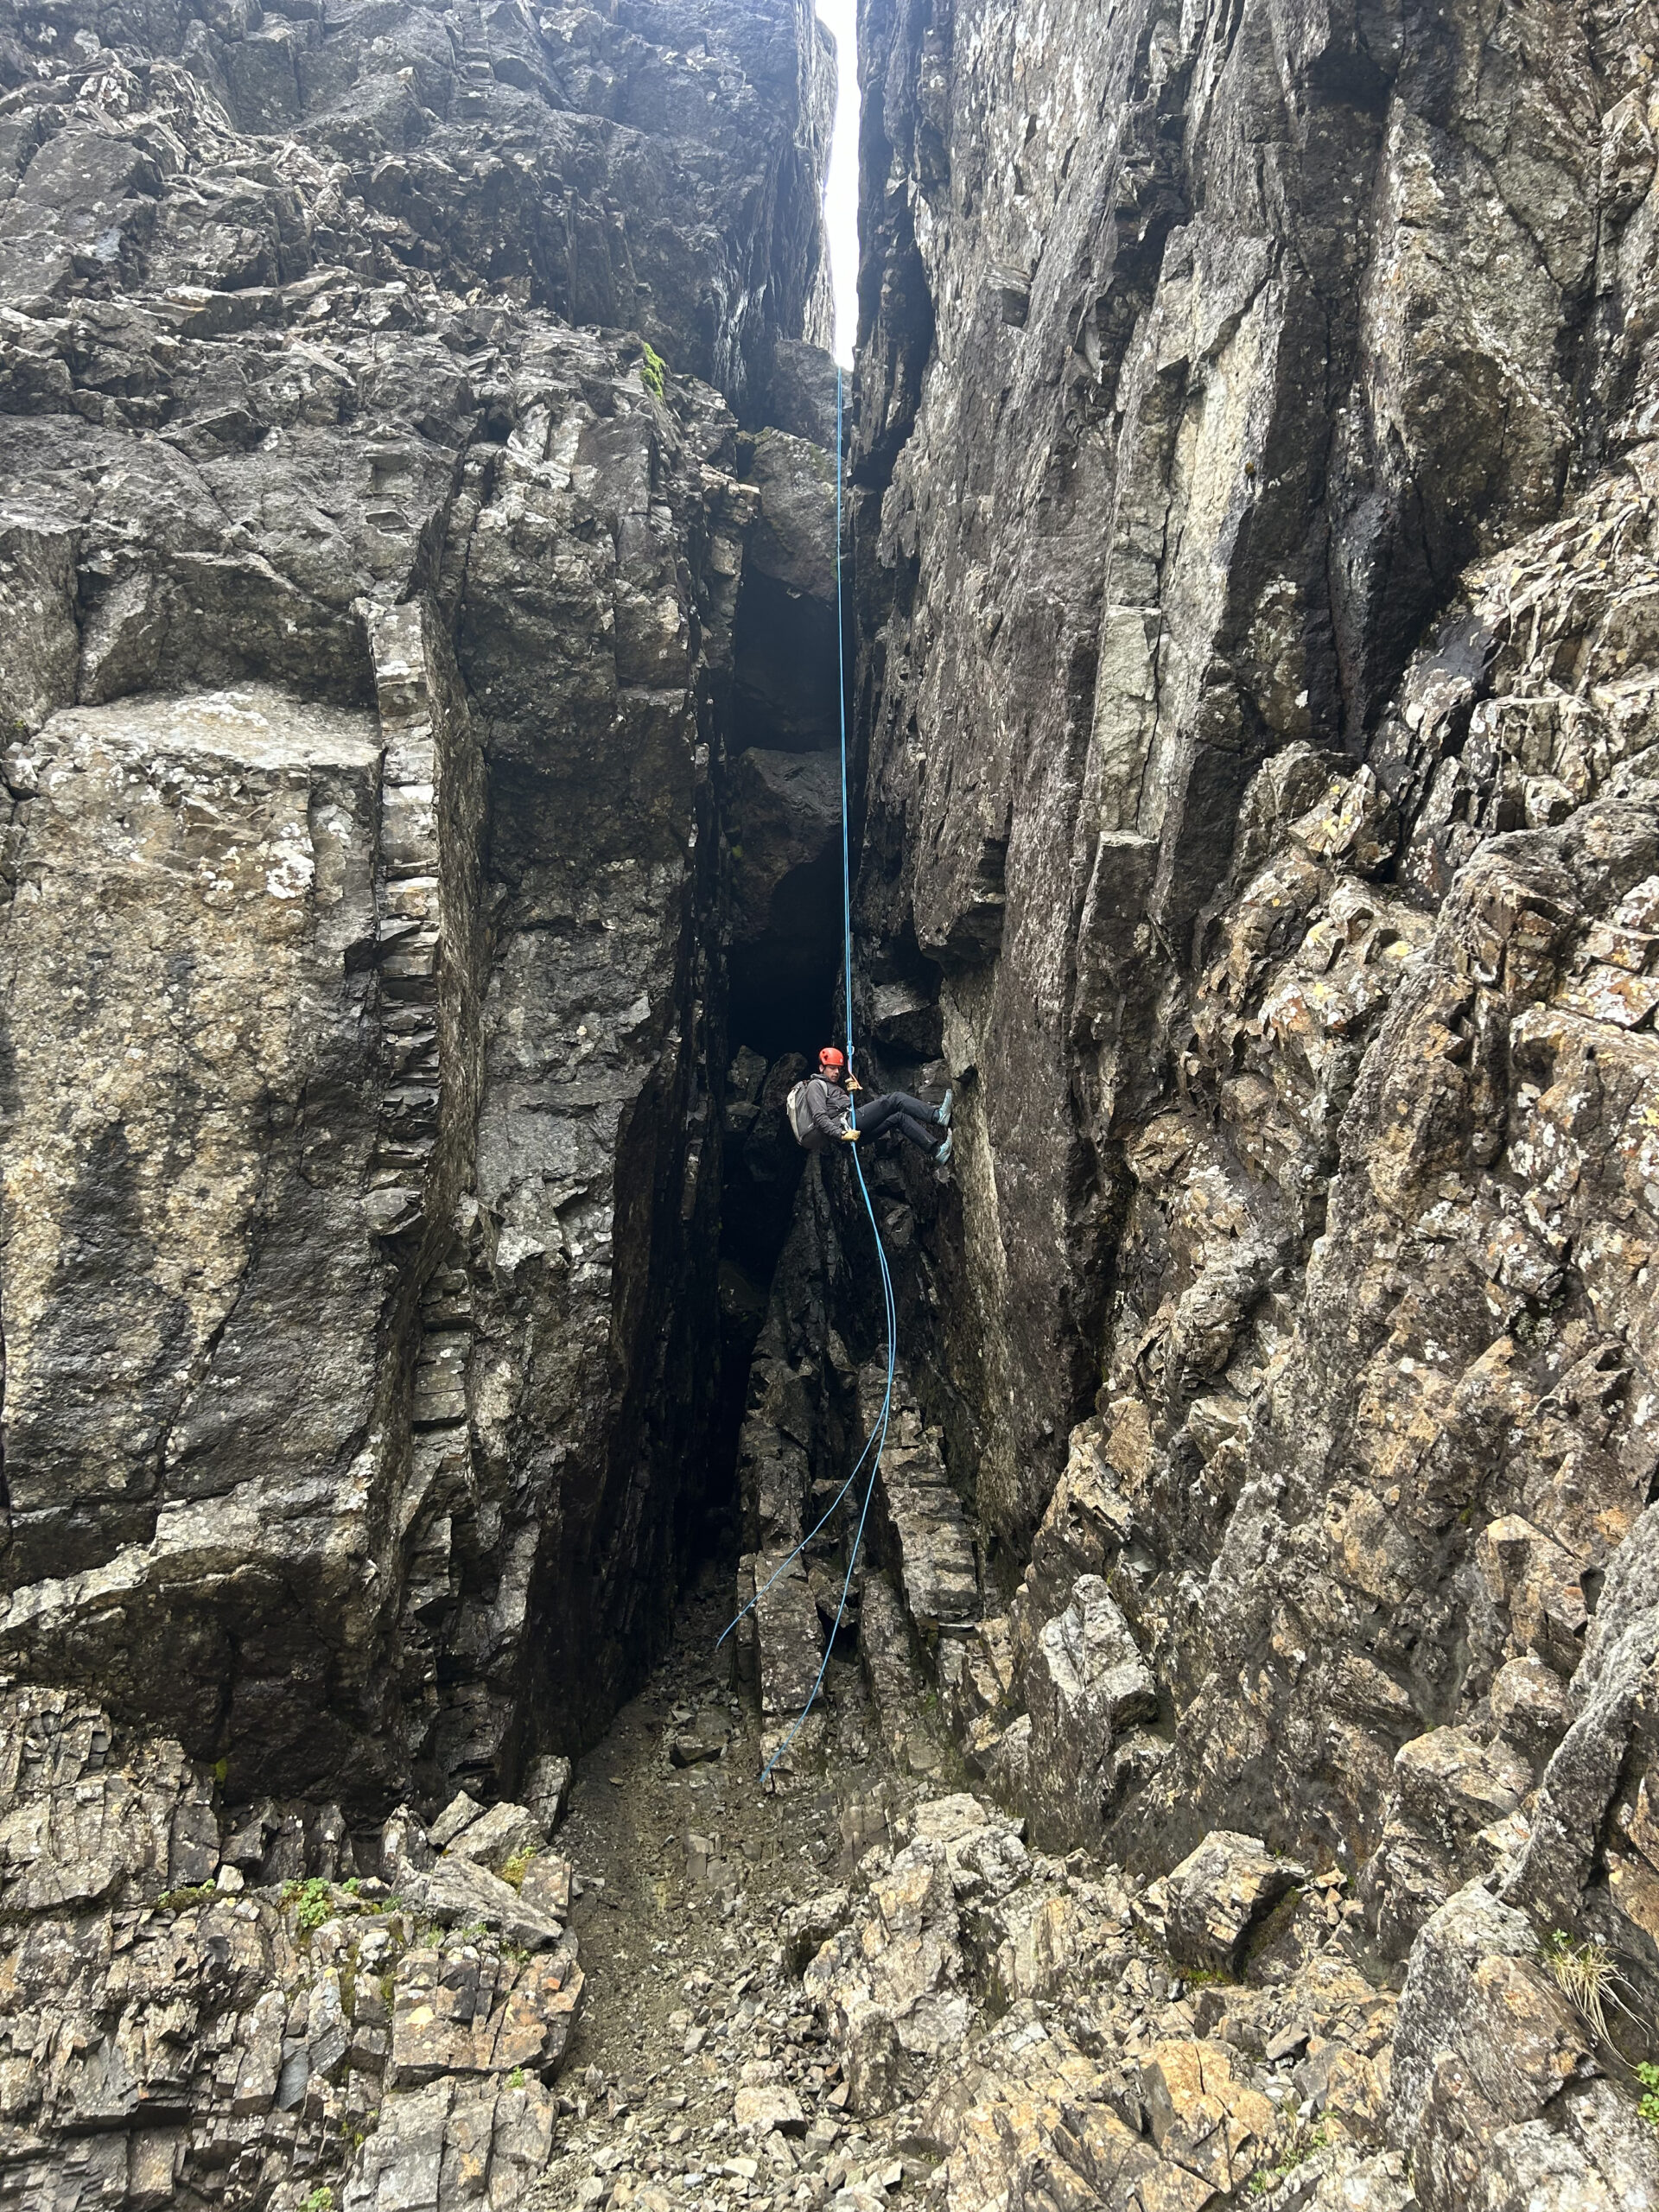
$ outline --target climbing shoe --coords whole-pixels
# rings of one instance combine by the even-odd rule
[[[941,1167],[948,1166],[952,1155],[953,1138],[949,1131],[935,1152],[936,1165]]]
[[[935,1118],[939,1124],[948,1128],[950,1125],[953,1095],[953,1090],[948,1087],[943,1101],[936,1111]]]

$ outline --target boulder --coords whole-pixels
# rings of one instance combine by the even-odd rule
[[[790,1908],[784,1919],[783,1936],[786,1951],[798,1972],[847,1922],[849,1911],[849,1892],[843,1887],[831,1890]]]
[[[490,1870],[452,1852],[434,1859],[424,1834],[410,1815],[399,1814],[388,1821],[383,1835],[383,1865],[385,1879],[412,1909],[446,1928],[481,1924],[531,1951],[557,1945],[563,1933],[563,1926]]]
[[[1031,1724],[1027,1787],[1034,1834],[1049,1847],[1065,1848],[1091,1841],[1098,1835],[1110,1756],[1121,1732],[1135,1723],[1156,1719],[1158,1702],[1155,1682],[1116,1604],[1098,1575],[1078,1576],[1065,1610],[1040,1628],[1025,1678]]]
[[[572,1897],[573,1869],[569,1861],[552,1853],[541,1853],[532,1859],[524,1871],[519,1891],[521,1900],[526,1907],[561,1924],[569,1918]]]
[[[1276,2132],[1276,2116],[1270,2101],[1238,2075],[1236,2056],[1224,2043],[1179,2040],[1155,2043],[1139,2067],[1139,2092],[1149,2134],[1160,2152],[1172,2163],[1197,2176],[1220,2196],[1244,2188]]]
[[[435,1855],[428,1832],[413,1810],[406,1805],[397,1808],[386,1820],[381,1832],[382,1871],[390,1882],[410,1868],[422,1869],[430,1866]]]
[[[467,1824],[448,1845],[445,1857],[469,1861],[499,1875],[511,1861],[539,1852],[547,1840],[544,1825],[537,1815],[523,1805],[505,1802],[495,1804]],[[432,1840],[438,1840],[435,1828]]]
[[[1108,2105],[1102,2073],[1046,2007],[1018,2002],[975,2048],[966,2066],[949,2075],[922,2109],[918,2133],[945,2152],[944,2187],[950,2212],[1006,2212],[1009,2206],[1048,2202],[1065,2206],[1135,2206],[1147,2212],[1198,2212],[1215,2194],[1198,2177],[1165,2162],[1152,2142]]]
[[[521,1962],[480,1953],[476,1946],[411,1950],[400,1958],[395,1975],[387,2087],[393,2089],[420,2086],[443,2075],[507,2074],[518,2068],[550,2079],[563,2056],[581,2002],[584,1981],[572,1943]]]
[[[839,855],[840,790],[838,762],[831,753],[791,752],[752,745],[738,756],[731,773],[727,810],[734,847],[730,878],[733,944],[741,982],[753,991],[781,989],[822,957],[818,941],[826,927],[834,937],[840,892]]]
[[[1095,1414],[1071,1432],[1066,1464],[1032,1544],[1032,1562],[1027,1578],[1031,1605],[1039,1618],[1046,1618],[1063,1605],[1078,1578],[1085,1574],[1104,1576],[1131,1535],[1132,1516],[1107,1453],[1104,1423]]]
[[[780,337],[773,349],[766,410],[768,421],[779,429],[828,450],[833,457],[837,433],[836,386],[837,369],[834,356],[821,346]]]
[[[463,1791],[456,1794],[432,1823],[428,1832],[428,1840],[435,1850],[446,1850],[467,1827],[480,1819],[485,1809],[482,1804]]]
[[[1509,1662],[1498,1670],[1489,1694],[1492,1715],[1503,1736],[1532,1764],[1541,1764],[1563,1736],[1573,1718],[1567,1691],[1557,1671],[1532,1653]]]
[[[1640,2141],[1633,2107],[1625,2105],[1624,2126],[1612,2119],[1605,2152],[1594,2147],[1598,2107],[1584,2106],[1592,2037],[1544,1967],[1536,1929],[1524,1914],[1495,1898],[1480,1884],[1469,1884],[1432,1916],[1413,1947],[1397,2018],[1392,2061],[1391,2140],[1411,2156],[1413,2177],[1423,2212],[1459,2212],[1477,2202],[1492,2212],[1566,2212],[1569,2205],[1617,2207],[1637,2202],[1611,2185],[1620,2164],[1633,2152],[1630,2171],[1645,2174],[1659,2203],[1659,2145]]]
[[[803,1974],[807,1993],[821,2009],[840,2050],[853,2110],[865,2115],[882,2113],[921,2087],[960,2042],[973,2012],[970,1979],[957,1897],[993,1904],[1024,1877],[1027,1859],[1015,1826],[963,1792],[918,1808],[911,1840],[896,1855],[870,1854],[867,1891],[852,1923],[824,1942]]]
[[[741,2132],[760,2137],[775,2131],[789,2135],[804,2135],[806,2126],[805,2116],[796,2092],[784,2084],[740,2088],[734,2101],[734,2124]]]
[[[574,1766],[567,1758],[543,1754],[530,1762],[520,1787],[521,1802],[536,1815],[550,1836],[557,1827],[571,1783]]]
[[[884,1537],[883,1555],[891,1560],[909,1621],[925,1643],[936,1641],[941,1630],[965,1636],[981,1612],[976,1555],[968,1520],[944,1466],[940,1433],[924,1422],[909,1376],[901,1370],[894,1376],[887,1431],[878,1477],[876,1505]],[[885,1363],[877,1360],[861,1369],[859,1379],[860,1420],[867,1433],[871,1433],[880,1417],[886,1383]]]
[[[1512,1813],[1528,1790],[1531,1777],[1526,1765],[1501,1740],[1487,1745],[1466,1727],[1446,1727],[1428,1732],[1404,1745],[1394,1761],[1397,1805],[1420,1832],[1433,1835],[1448,1851],[1455,1851],[1479,1830]]]
[[[1306,1878],[1306,1870],[1296,1862],[1272,1853],[1261,1839],[1233,1831],[1214,1831],[1166,1878],[1164,1913],[1170,1953],[1179,1963],[1236,1975],[1240,1971],[1252,1932],[1289,1891]]]
[[[779,583],[790,593],[832,605],[835,597],[836,485],[833,435],[829,448],[779,430],[767,430],[757,437],[746,480],[759,492],[759,512],[748,556],[758,573]]]

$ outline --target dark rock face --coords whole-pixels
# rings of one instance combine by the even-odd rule
[[[1659,29],[1650,9],[1554,13],[1004,9],[966,0],[874,0],[862,10],[864,266],[854,505],[866,812],[857,908],[862,1028],[889,1077],[951,1079],[959,1095],[952,1187],[909,1166],[900,1338],[989,1561],[987,1617],[935,1669],[944,1709],[971,1767],[1004,1802],[1160,1876],[1211,1834],[1349,1874],[1379,1964],[1408,1962],[1390,2126],[1423,2205],[1613,2203],[1651,2186],[1651,2143],[1629,2099],[1637,2031],[1615,2024],[1592,2094],[1538,1945],[1600,1942],[1643,2018],[1659,1997],[1647,1536],[1659,1451],[1648,1266],[1659,1226],[1649,1158],[1659,943],[1659,582],[1650,290],[1659,220],[1649,90]],[[1099,1590],[1157,1696],[1108,1723],[1086,1694],[1087,1593]],[[1343,2202],[1397,2202],[1390,2151]]]
[[[838,746],[836,583],[833,563],[835,503],[834,402],[827,410],[828,449],[803,439],[770,431],[755,442],[747,474],[758,488],[760,509],[736,639],[741,661],[734,702],[738,741],[810,753]]]
[[[295,281],[321,264],[346,264],[359,276],[429,272],[461,294],[475,286],[576,323],[641,331],[678,371],[700,376],[759,417],[778,340],[822,335],[828,298],[818,203],[833,95],[827,44],[801,0],[746,9],[712,0],[671,8],[634,0],[620,10],[424,6],[194,9],[188,3],[127,6],[88,4],[16,10],[0,35],[0,83],[22,92],[7,121],[8,193],[0,270],[8,302],[37,315],[53,301],[183,285],[238,294]],[[168,128],[188,118],[207,136],[186,156]]]
[[[730,986],[734,1030],[749,1043],[779,1050],[813,1042],[812,1016],[825,1027],[839,963],[842,909],[840,778],[837,756],[826,751],[798,753],[752,746],[735,762],[728,817],[741,834],[732,852]]]
[[[0,2189],[45,2205],[508,2212],[547,2169],[583,1979],[552,1830],[580,1755],[650,1658],[685,1565],[723,1542],[738,1560],[735,1666],[776,1789],[815,1802],[840,1757],[880,1777],[838,1810],[841,1885],[784,1925],[804,2004],[721,2021],[758,2038],[727,2117],[803,2206],[827,2196],[842,2108],[910,2158],[843,2177],[849,2212],[903,2184],[953,2212],[1091,2202],[1331,2212],[1560,2212],[1659,2204],[1659,2138],[1637,2101],[1659,1997],[1659,1365],[1650,1274],[1659,1243],[1659,186],[1653,7],[1233,8],[866,0],[861,367],[848,481],[859,1031],[876,1082],[956,1100],[954,1163],[878,1145],[804,1160],[785,1103],[836,1016],[840,850],[836,402],[818,213],[830,72],[807,0],[524,9],[65,3],[0,18],[0,711],[4,711],[4,1542],[0,1548]],[[662,2211],[644,2138],[550,2202]],[[687,1806],[738,1736],[686,1708],[662,1746]],[[901,1356],[889,1369],[871,1222],[894,1270]]]
[[[504,1784],[529,1750],[577,1750],[652,1645],[677,1559],[695,1538],[716,1363],[714,1306],[667,1291],[714,1265],[724,1065],[720,814],[744,549],[761,531],[768,586],[823,594],[823,533],[795,512],[823,469],[798,437],[827,306],[817,205],[830,110],[830,54],[804,0],[589,12],[66,8],[14,15],[0,31],[0,429],[7,744],[6,1665],[84,1687],[226,1768],[230,1795],[325,1788],[369,1808],[396,1789]],[[734,409],[759,423],[772,385],[789,396],[788,461],[741,486]]]
[[[1022,1545],[1042,1510],[1104,1320],[1115,1220],[1125,1201],[1121,1136],[1160,1096],[1195,924],[1227,874],[1244,791],[1260,762],[1300,740],[1360,753],[1378,737],[1391,690],[1467,561],[1554,514],[1568,478],[1637,435],[1643,365],[1630,312],[1650,253],[1646,125],[1635,116],[1647,18],[1563,19],[1548,65],[1511,60],[1513,32],[1449,10],[1425,29],[1385,12],[1290,25],[1257,11],[1186,33],[1166,10],[1055,10],[1029,27],[1000,8],[874,5],[864,27],[866,267],[859,430],[858,572],[873,741],[863,911],[874,970],[908,944],[945,977],[958,1064],[979,1066],[985,1130],[1010,1220],[974,1261],[1007,1270],[1014,1404],[970,1439],[988,1519]]]
[[[727,849],[753,786],[753,942],[764,961],[775,893],[820,856],[825,803],[791,724],[734,779],[734,683],[763,689],[734,645],[751,540],[760,590],[825,603],[823,412],[828,288],[819,219],[832,67],[807,0],[583,9],[82,5],[0,13],[0,696],[6,785],[3,1668],[15,1688],[0,1720],[8,2080],[1,2162],[31,2204],[516,2206],[546,2165],[582,1975],[563,1929],[571,1873],[543,1849],[579,1752],[649,1662],[709,1503],[721,1351],[716,1274],[726,1068]]]

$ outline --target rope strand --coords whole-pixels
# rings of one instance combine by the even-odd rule
[[[872,1230],[881,1280],[887,1340],[885,1392],[880,1411],[851,1474],[819,1522],[787,1556],[724,1632],[721,1643],[839,1508],[869,1457],[869,1473],[836,1612],[814,1684],[803,1709],[763,1770],[759,1779],[763,1784],[798,1733],[817,1700],[846,1610],[890,1423],[896,1360],[896,1306],[891,1274],[873,1203],[855,1141],[851,1160]],[[839,709],[841,824],[843,883],[843,977],[847,1065],[849,1079],[854,1069],[854,1014],[849,779],[843,595],[843,391],[842,369],[836,365],[836,591]],[[849,1090],[851,1126],[856,1129],[855,1090]]]

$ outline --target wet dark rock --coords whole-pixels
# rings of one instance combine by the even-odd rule
[[[767,1044],[811,1034],[810,1016],[826,1022],[834,979],[842,906],[839,764],[835,753],[780,751],[753,746],[738,755],[730,781],[727,813],[732,836],[730,974],[734,1022],[741,1033]]]
[[[806,0],[624,10],[137,9],[88,2],[0,22],[0,623],[8,1036],[4,1669],[30,1706],[7,1715],[7,1896],[22,1943],[73,1958],[50,2006],[66,2072],[10,2011],[8,2056],[39,2088],[7,2108],[6,2165],[31,2200],[152,2205],[208,2194],[251,2207],[518,2204],[551,2154],[556,2074],[582,1986],[543,1853],[580,1752],[661,1645],[677,1580],[705,1541],[721,1347],[716,1300],[679,1294],[715,1274],[726,1063],[721,800],[733,742],[733,649],[747,547],[766,512],[767,590],[823,592],[821,468],[800,442],[829,315],[819,210],[832,72]],[[772,383],[792,397],[759,489],[739,482]]]
[[[8,31],[0,444],[10,456],[4,664],[16,791],[46,790],[10,833],[10,1025],[20,1038],[10,1147],[60,1191],[8,1245],[9,1666],[78,1675],[255,1791],[340,1784],[360,1805],[498,1794],[527,1753],[574,1751],[648,1654],[702,1504],[684,1476],[715,1407],[713,1308],[668,1316],[667,1285],[712,1264],[720,1179],[718,794],[743,551],[766,510],[769,588],[824,588],[798,438],[765,433],[760,490],[741,489],[732,404],[759,432],[777,343],[803,391],[825,321],[817,196],[828,119],[828,50],[804,5],[785,0],[675,22],[385,10],[376,18],[131,16],[92,6]],[[523,1701],[533,1694],[556,1737],[526,1741]]]

